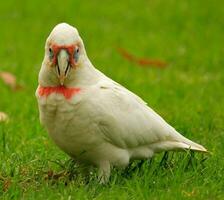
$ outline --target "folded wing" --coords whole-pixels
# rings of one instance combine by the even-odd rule
[[[120,148],[138,150],[142,147],[150,149],[154,153],[162,150],[181,149],[190,149],[200,151],[207,151],[204,147],[186,138],[180,134],[172,127],[167,123],[156,113],[150,108],[146,104],[142,99],[125,88],[114,82],[107,80],[99,82],[94,88],[95,93],[98,96],[92,96],[90,102],[95,109],[94,110],[96,118],[95,120],[99,129],[102,133],[105,140],[114,145]],[[100,106],[98,102],[102,102]]]

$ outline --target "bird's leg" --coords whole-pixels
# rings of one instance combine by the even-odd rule
[[[162,166],[166,166],[168,159],[168,153],[169,152],[165,151],[163,156],[161,160],[159,165]]]
[[[103,161],[99,163],[99,167],[98,176],[99,181],[101,184],[105,184],[109,181],[110,173],[110,163],[107,161]]]
[[[136,169],[139,169],[140,170],[145,161],[146,160],[139,160],[141,161],[137,163]]]

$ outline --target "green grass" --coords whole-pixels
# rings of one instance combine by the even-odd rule
[[[14,73],[23,89],[19,91],[13,92],[0,80],[0,110],[9,114],[10,122],[6,124],[0,123],[0,198],[5,199],[172,199],[224,199],[224,161],[223,157],[224,149],[224,92],[224,48],[223,44],[224,26],[224,4],[222,0],[183,0],[119,1],[85,1],[53,0],[48,3],[44,1],[9,1],[1,1],[0,10],[0,70]],[[83,39],[90,59],[96,67],[112,78],[136,93],[141,97],[179,131],[191,139],[204,145],[213,154],[204,161],[200,154],[196,154],[194,159],[186,153],[169,153],[169,159],[160,164],[163,154],[157,155],[150,164],[146,162],[139,168],[133,164],[132,168],[137,169],[124,171],[114,169],[110,183],[104,186],[98,184],[94,173],[87,179],[80,173],[80,169],[73,164],[65,154],[54,145],[39,122],[37,104],[34,94],[37,86],[37,78],[44,52],[44,41],[54,25],[64,21],[70,23],[78,28]],[[115,47],[123,47],[138,56],[143,57],[157,58],[168,61],[169,65],[166,69],[143,68],[127,61],[118,54]],[[64,173],[57,178],[59,172]]]

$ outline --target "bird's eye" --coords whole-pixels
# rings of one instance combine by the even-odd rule
[[[52,60],[54,56],[54,54],[52,48],[49,48],[49,56],[50,60]]]
[[[74,54],[74,58],[75,62],[78,62],[79,56],[79,47],[76,47]]]

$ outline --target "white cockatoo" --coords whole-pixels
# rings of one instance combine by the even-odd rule
[[[45,47],[45,54],[41,69],[39,73],[39,85],[36,92],[39,108],[41,122],[47,130],[50,136],[53,140],[61,149],[79,162],[87,163],[95,165],[99,170],[99,177],[101,182],[107,182],[110,175],[110,170],[112,166],[119,166],[123,167],[127,166],[130,160],[139,159],[146,159],[152,157],[156,152],[178,149],[189,149],[203,152],[207,152],[204,147],[186,138],[179,133],[154,111],[139,97],[124,87],[109,78],[95,68],[90,61],[87,56],[83,42],[76,28],[64,23],[56,25],[47,39]]]

